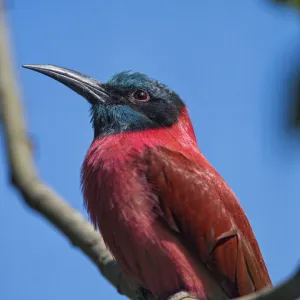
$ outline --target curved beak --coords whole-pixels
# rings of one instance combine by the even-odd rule
[[[108,98],[108,94],[105,89],[103,85],[98,81],[88,76],[72,70],[52,65],[23,65],[23,67],[32,70],[36,71],[52,78],[60,82],[68,87],[88,100],[91,104],[102,103],[104,104]]]

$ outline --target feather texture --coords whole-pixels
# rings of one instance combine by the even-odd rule
[[[107,245],[120,264],[125,273],[135,278],[143,287],[162,299],[181,290],[189,291],[200,299],[224,299],[221,289],[231,298],[252,292],[272,284],[255,238],[246,216],[232,191],[199,151],[197,146],[193,129],[185,108],[178,120],[171,128],[161,128],[135,132],[128,132],[96,139],[92,144],[85,159],[82,170],[82,181],[84,198],[93,223],[99,228]]]

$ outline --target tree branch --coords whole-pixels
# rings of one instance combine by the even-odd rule
[[[26,134],[25,125],[17,86],[13,74],[13,69],[11,62],[7,33],[4,16],[3,5],[2,1],[0,0],[0,100],[3,126],[11,175],[12,182],[21,193],[26,203],[32,208],[44,216],[72,242],[72,244],[78,247],[96,264],[103,276],[109,280],[120,292],[132,299],[135,298],[135,291],[133,283],[130,284],[128,280],[125,281],[118,265],[106,248],[101,235],[76,211],[72,208],[58,195],[45,184],[39,180],[34,163]]]

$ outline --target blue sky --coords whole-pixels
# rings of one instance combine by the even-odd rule
[[[28,0],[24,1],[9,1],[9,17],[15,49],[14,53],[16,70],[20,80],[29,133],[35,141],[35,157],[40,176],[61,194],[71,205],[85,214],[80,187],[80,167],[92,138],[92,134],[87,103],[72,91],[45,76],[21,68],[21,64],[54,64],[78,70],[105,82],[113,74],[122,70],[131,70],[143,72],[169,85],[183,98],[190,110],[200,148],[214,166],[226,180],[237,195],[249,218],[258,240],[273,282],[278,283],[295,270],[300,258],[300,223],[299,212],[300,144],[295,136],[284,131],[284,114],[286,110],[284,82],[300,47],[299,36],[300,32],[299,19],[293,11],[276,7],[266,1],[214,0],[185,2],[169,0],[138,1],[56,0],[51,1]],[[0,149],[0,229],[1,241],[0,272],[0,299],[10,300],[25,299],[35,300],[72,299],[117,299],[121,297],[101,276],[89,260],[76,249],[44,219],[23,205],[19,195],[9,184],[2,139]]]

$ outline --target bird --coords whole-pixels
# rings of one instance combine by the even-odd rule
[[[86,99],[90,105],[91,121],[94,133],[94,137],[83,162],[81,172],[82,190],[85,204],[91,220],[96,229],[100,231],[107,246],[125,274],[134,279],[137,283],[144,295],[148,293],[157,299],[166,299],[177,292],[186,291],[198,299],[209,300],[229,299],[255,292],[272,285],[271,280],[255,236],[248,219],[235,194],[221,176],[200,151],[188,110],[184,102],[177,93],[166,85],[142,73],[122,70],[105,83],[73,70],[53,65],[24,65],[24,67],[41,73],[65,85]]]

